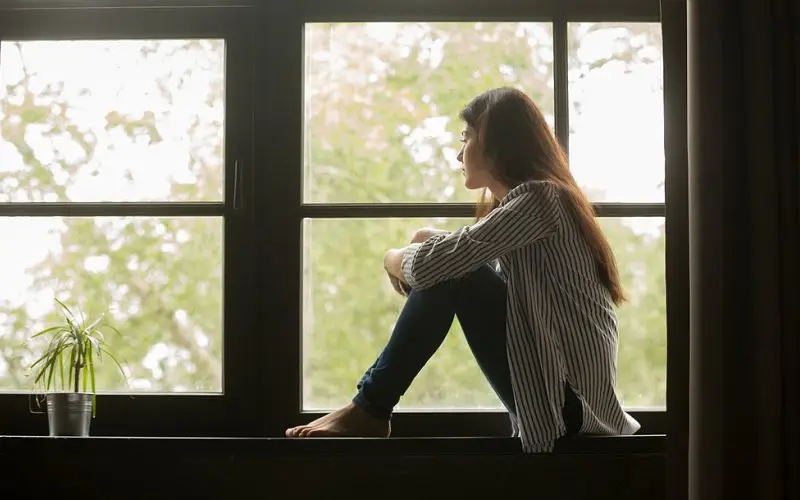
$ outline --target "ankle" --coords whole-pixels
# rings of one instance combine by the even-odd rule
[[[391,418],[391,415],[387,416],[377,416],[371,413],[367,409],[354,402],[350,402],[347,408],[349,413],[359,419],[367,421],[385,423],[390,422]]]
[[[391,420],[393,405],[387,409],[385,406],[378,405],[365,394],[364,390],[359,390],[353,398],[349,405],[354,413],[368,415],[371,419],[385,422]]]

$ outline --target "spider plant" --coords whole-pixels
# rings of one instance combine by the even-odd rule
[[[58,388],[64,391],[92,393],[92,416],[96,415],[95,357],[101,363],[103,353],[114,362],[124,377],[125,375],[121,365],[109,350],[105,340],[104,329],[119,334],[119,330],[104,322],[105,314],[90,322],[86,321],[83,314],[78,310],[77,315],[62,302],[56,299],[63,315],[63,323],[49,327],[31,336],[31,340],[48,335],[50,339],[44,352],[30,367],[35,370],[34,386],[43,386],[46,393]]]

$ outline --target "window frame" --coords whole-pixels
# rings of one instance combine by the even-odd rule
[[[131,436],[215,436],[256,434],[260,415],[250,413],[235,415],[236,410],[249,406],[249,393],[259,390],[249,372],[236,367],[243,361],[251,365],[248,337],[254,337],[251,288],[254,284],[247,271],[252,253],[245,243],[252,224],[252,148],[252,77],[251,30],[242,30],[253,19],[249,8],[217,8],[189,9],[169,8],[145,9],[74,8],[70,5],[55,9],[39,8],[15,8],[7,3],[0,3],[0,40],[186,39],[191,38],[226,39],[226,72],[224,199],[217,202],[164,202],[78,203],[66,202],[0,203],[0,217],[28,216],[39,217],[62,216],[152,216],[156,217],[213,216],[222,218],[224,239],[223,288],[223,356],[222,392],[210,394],[175,393],[101,393],[98,397],[98,417],[92,422],[92,435]],[[0,401],[5,410],[0,415],[0,434],[39,435],[47,432],[46,418],[30,411],[40,411],[28,393],[0,393]]]
[[[0,0],[0,39],[109,38],[223,38],[227,39],[226,200],[233,198],[232,170],[235,159],[242,163],[244,206],[239,211],[225,205],[225,267],[224,392],[219,395],[147,394],[101,394],[97,419],[92,424],[92,435],[139,436],[283,436],[284,428],[316,418],[318,413],[302,411],[302,220],[307,217],[360,217],[473,216],[471,204],[307,205],[302,200],[303,145],[304,23],[348,21],[553,21],[556,85],[566,89],[567,22],[661,22],[660,0],[543,0],[531,3],[514,0],[300,0],[11,0]],[[672,151],[686,127],[671,111],[687,105],[680,75],[685,75],[685,60],[678,57],[662,22],[664,39],[665,163],[665,203],[604,203],[595,205],[600,217],[637,216],[666,216],[667,260],[668,343],[687,339],[688,308],[683,300],[688,294],[688,274],[683,257],[688,247],[688,221],[686,216],[686,167],[681,152]],[[394,429],[397,436],[508,436],[508,417],[501,411],[398,412]],[[38,435],[46,432],[45,418],[30,414],[28,395],[0,393],[0,434]],[[114,215],[188,215],[215,207],[125,203],[116,205]],[[101,204],[50,204],[36,209],[36,215],[103,215]],[[640,434],[661,434],[666,432],[666,410],[630,411],[643,425]],[[568,94],[556,91],[556,134],[567,147],[569,107]],[[25,207],[0,205],[0,216],[28,214]],[[669,353],[670,376],[681,361]]]
[[[469,204],[405,203],[377,204],[325,204],[304,202],[302,193],[303,151],[304,28],[306,23],[322,22],[413,21],[553,21],[554,51],[556,136],[568,148],[569,99],[567,92],[567,22],[661,22],[659,1],[617,0],[600,4],[589,0],[522,2],[511,0],[409,0],[393,2],[372,2],[368,0],[303,0],[289,6],[266,2],[257,8],[257,18],[266,22],[265,35],[257,46],[256,88],[265,89],[256,99],[258,110],[263,105],[272,110],[272,117],[259,113],[256,119],[256,137],[271,137],[280,148],[269,151],[255,150],[257,164],[268,158],[272,168],[256,171],[256,189],[260,191],[270,185],[282,185],[269,199],[261,199],[255,217],[281,212],[282,217],[262,218],[258,224],[274,243],[263,255],[267,256],[259,272],[282,285],[280,295],[261,302],[274,330],[295,335],[275,335],[266,366],[270,379],[281,380],[281,390],[270,395],[274,409],[269,422],[269,435],[282,435],[283,429],[315,419],[323,413],[302,410],[302,226],[304,218],[409,217],[472,217],[475,207]],[[393,416],[393,435],[406,437],[485,436],[510,436],[507,415],[501,411],[432,411],[400,411]],[[598,203],[595,207],[600,217],[668,217],[669,191],[665,189],[665,203]],[[629,410],[642,424],[641,434],[664,434],[666,429],[666,409]],[[268,69],[276,67],[285,68],[278,79]],[[282,95],[282,101],[265,103],[269,95]],[[665,87],[665,106],[673,105]],[[668,285],[668,296],[677,289]],[[269,50],[273,46],[281,46],[281,51]]]

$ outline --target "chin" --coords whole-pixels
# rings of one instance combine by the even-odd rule
[[[465,180],[464,185],[465,188],[469,190],[476,190],[481,188],[482,186],[470,181],[471,180]]]

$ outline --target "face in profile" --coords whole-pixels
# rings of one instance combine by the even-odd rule
[[[465,178],[464,183],[466,188],[472,190],[490,187],[492,179],[488,162],[484,156],[480,146],[476,131],[472,126],[468,125],[464,130],[461,138],[462,146],[457,158],[462,164],[462,172]]]

